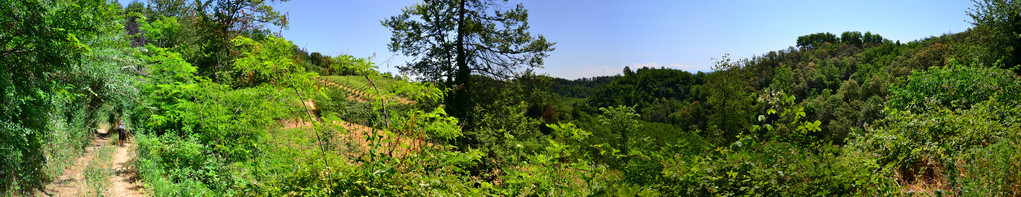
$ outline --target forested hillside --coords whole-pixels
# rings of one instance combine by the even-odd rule
[[[397,16],[377,20],[393,34],[388,49],[413,58],[396,73],[382,73],[371,57],[331,56],[301,48],[273,30],[288,28],[288,16],[272,7],[274,1],[236,0],[175,1],[154,0],[123,5],[99,0],[9,0],[0,6],[0,134],[0,196],[54,195],[44,190],[84,153],[99,129],[121,119],[132,134],[129,168],[145,195],[162,196],[760,196],[861,196],[894,195],[1021,196],[1021,38],[1021,9],[1015,1],[985,0],[966,11],[975,26],[965,31],[901,42],[886,39],[877,32],[810,32],[790,38],[791,47],[752,57],[719,57],[710,72],[692,72],[668,68],[625,68],[622,75],[569,80],[536,73],[559,44],[529,30],[527,5],[487,0],[431,0],[408,6]],[[110,187],[89,178],[87,187]],[[105,171],[86,171],[87,177],[101,176]],[[116,195],[97,191],[87,195]]]

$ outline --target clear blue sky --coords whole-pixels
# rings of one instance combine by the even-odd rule
[[[900,1],[878,0],[852,1],[690,1],[683,0],[645,1],[571,0],[512,0],[508,3],[523,3],[528,10],[532,34],[543,34],[548,40],[557,42],[555,51],[546,59],[544,67],[538,72],[570,79],[582,77],[619,74],[624,66],[638,67],[647,66],[677,68],[693,72],[710,70],[713,60],[727,54],[733,59],[747,58],[794,45],[798,36],[819,32],[870,31],[892,40],[906,42],[943,34],[961,32],[970,27],[970,19],[965,13],[973,4],[967,0],[946,1]],[[273,4],[275,8],[290,15],[290,29],[283,32],[283,36],[310,51],[318,51],[329,55],[348,54],[360,57],[369,57],[375,54],[374,60],[385,70],[394,70],[393,66],[402,65],[411,58],[396,56],[385,47],[392,35],[379,21],[399,13],[401,9],[418,1],[410,0],[363,0],[355,1],[339,0],[294,0],[290,2]],[[384,62],[392,57],[388,67]]]

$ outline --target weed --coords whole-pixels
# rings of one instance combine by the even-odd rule
[[[109,184],[109,179],[113,173],[111,158],[114,151],[115,147],[110,145],[102,145],[95,150],[94,155],[88,163],[84,170],[84,174],[86,189],[86,196],[102,196],[104,191],[106,191]]]

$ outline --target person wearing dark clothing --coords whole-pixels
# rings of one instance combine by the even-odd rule
[[[119,145],[123,147],[125,142],[127,138],[127,133],[125,127],[121,118],[118,118],[117,127],[117,128],[119,135]]]

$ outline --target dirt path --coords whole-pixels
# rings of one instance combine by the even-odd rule
[[[134,154],[132,148],[134,144],[127,141],[123,147],[118,146],[112,157],[114,175],[108,179],[111,183],[106,193],[109,196],[142,196],[141,190],[141,186],[134,184],[137,180],[135,171],[129,163],[133,158]]]
[[[130,168],[129,162],[134,156],[131,150],[133,144],[125,143],[124,147],[116,145],[116,136],[107,133],[109,125],[100,125],[96,135],[91,143],[85,150],[82,156],[77,159],[74,164],[64,170],[63,174],[45,187],[43,193],[36,195],[61,196],[95,196],[96,194],[89,190],[95,190],[94,185],[105,185],[107,190],[100,193],[105,196],[142,196],[141,187],[134,184],[135,177],[134,169]],[[85,170],[91,164],[102,168],[100,171],[112,172],[105,181],[107,183],[88,183]],[[104,157],[101,150],[113,148],[113,153],[105,152],[111,157]],[[106,161],[92,161],[98,159],[104,159],[111,158]]]
[[[46,186],[43,194],[54,196],[83,196],[86,192],[86,185],[83,171],[88,162],[92,159],[95,151],[101,146],[107,143],[106,139],[96,136],[92,143],[86,148],[82,156],[77,159],[73,165],[63,171],[62,175]]]

